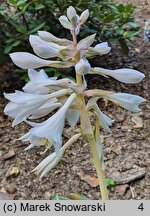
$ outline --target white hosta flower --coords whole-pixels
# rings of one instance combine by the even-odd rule
[[[94,34],[92,35],[87,37],[83,39],[79,42],[77,46],[78,48],[78,50],[85,50],[89,48],[94,41],[95,39],[96,34]]]
[[[136,70],[132,69],[119,69],[113,70],[105,69],[97,67],[93,68],[90,72],[92,74],[97,74],[105,76],[110,76],[114,78],[119,81],[123,82],[124,83],[139,83],[145,76],[144,74]]]
[[[43,117],[47,115],[53,111],[57,108],[59,108],[63,105],[55,98],[53,99],[52,99],[43,104],[42,106],[32,113],[32,115],[28,118],[31,119],[35,119]]]
[[[11,53],[10,56],[13,62],[19,67],[25,69],[33,69],[42,67],[51,66],[49,67],[63,68],[67,68],[75,65],[75,62],[72,61],[68,62],[54,61],[44,60],[34,55],[27,52],[14,52],[16,53]]]
[[[30,132],[27,133],[23,135],[23,136],[18,139],[19,140],[24,141],[25,142],[30,141],[30,145],[26,148],[24,149],[27,150],[28,150],[36,146],[39,147],[44,145],[43,141],[41,140],[43,139],[39,139],[39,138],[34,136],[30,134]]]
[[[46,66],[50,66],[51,62],[52,61],[44,60],[32,54],[25,52],[14,52],[16,53],[11,53],[10,56],[12,60],[17,66],[22,68],[24,69],[37,68]]]
[[[79,25],[83,25],[87,20],[89,16],[89,10],[88,9],[84,11],[83,11],[79,18]]]
[[[112,120],[106,115],[102,112],[101,111],[98,106],[97,104],[93,104],[95,105],[93,107],[97,115],[99,121],[99,125],[107,132],[111,133],[111,131],[109,127],[110,126],[111,126],[114,121],[115,120]]]
[[[66,114],[66,118],[70,126],[73,127],[76,125],[79,119],[80,113],[78,110],[72,109],[68,109],[67,113]]]
[[[60,38],[56,37],[52,34],[46,31],[38,31],[38,34],[42,40],[44,40],[48,42],[52,42],[63,46],[71,45],[72,43],[73,42],[64,38]]]
[[[14,126],[20,123],[30,116],[31,115],[37,110],[41,107],[48,101],[49,101],[54,98],[63,96],[64,95],[68,93],[68,90],[62,90],[49,94],[44,95],[36,94],[26,93],[19,91],[14,92],[16,93],[12,93],[8,94],[4,93],[5,98],[6,98],[12,102],[10,102],[8,103],[5,108],[4,111],[5,114],[10,116],[10,117],[14,118],[13,124],[12,125]],[[58,103],[56,106],[55,100],[50,102],[53,103],[50,105],[54,108],[57,108]]]
[[[50,85],[54,83],[54,81],[58,78],[56,77],[50,77],[50,79],[43,69],[38,72],[36,70],[30,69],[28,71],[28,76],[30,80],[28,83],[27,82],[23,88],[24,92],[31,93],[44,94],[48,94],[49,92],[49,88],[47,87],[48,83]]]
[[[142,110],[137,106],[140,104],[146,101],[145,100],[145,99],[139,96],[125,93],[115,93],[111,95],[110,100],[114,101],[115,102],[121,106],[122,107],[128,110],[134,112],[138,112]]]
[[[55,149],[57,153],[58,153],[62,144],[62,129],[63,131],[65,121],[66,113],[68,109],[75,99],[76,98],[76,94],[74,92],[68,99],[66,102],[55,114],[45,121],[41,123],[37,123],[29,122],[30,121],[26,122],[35,128],[31,128],[29,132],[34,136],[41,138],[51,139],[55,142]]]
[[[40,178],[41,178],[50,171],[58,164],[66,150],[67,149],[76,141],[78,140],[81,135],[82,134],[77,134],[75,135],[67,141],[65,145],[61,148],[59,153],[57,154],[55,153],[57,152],[55,152],[48,156],[34,169],[33,168],[33,172],[36,172],[37,174],[41,173]]]
[[[53,144],[54,146],[54,142],[52,140],[48,140],[43,138],[41,138],[34,136],[29,132],[23,135],[23,136],[18,139],[19,140],[26,142],[29,141],[30,143],[30,145],[26,148],[23,150],[28,150],[34,147],[46,146],[45,147],[45,151],[42,153],[45,153]]]
[[[36,53],[39,57],[47,59],[50,58],[59,56],[59,52],[61,49],[61,47],[56,44],[56,45],[53,43],[47,42],[43,40],[38,36],[32,35],[30,35],[29,40],[35,54]],[[62,47],[63,50],[66,47]]]
[[[94,47],[89,47],[88,49],[87,56],[99,55],[103,55],[109,53],[111,49],[111,47],[109,47],[107,42],[103,42],[103,43],[98,44]]]
[[[90,64],[88,63],[89,62],[83,59],[81,59],[75,66],[76,73],[83,75],[87,74],[90,70],[91,68]]]
[[[57,155],[56,152],[54,152],[48,156],[34,169],[33,168],[33,172],[34,172],[38,175],[40,173],[41,173],[40,178],[41,178],[54,168],[59,162],[61,159],[63,155],[63,152],[60,151]]]
[[[75,30],[75,34],[78,35],[80,30],[80,26],[84,24],[87,20],[89,16],[89,10],[84,10],[80,17],[79,15],[78,15],[74,7],[70,6],[67,10],[67,17],[65,16],[60,16],[59,20],[61,24],[63,27],[72,31],[73,30]]]
[[[74,20],[76,20],[76,25],[77,25],[79,18],[79,16],[78,16],[74,7],[70,6],[67,10],[67,16],[72,24],[73,19]]]
[[[61,24],[64,28],[72,30],[70,29],[72,29],[72,25],[71,24],[66,16],[60,16],[59,20]]]
[[[55,80],[58,78],[54,77],[49,78],[43,69],[38,72],[36,70],[30,69],[28,71],[28,75],[30,79],[30,80],[23,88],[24,91],[27,92],[32,93],[36,92],[37,93],[44,94],[49,93],[52,89],[52,91],[56,91],[67,88],[72,88],[77,85],[76,84],[73,80],[66,78],[61,79],[59,80]]]

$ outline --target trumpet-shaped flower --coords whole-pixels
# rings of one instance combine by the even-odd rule
[[[5,114],[10,116],[10,117],[14,118],[13,125],[14,126],[22,122],[26,118],[27,118],[31,115],[41,107],[48,101],[51,103],[51,107],[56,108],[60,104],[56,104],[56,100],[51,101],[49,100],[53,99],[57,97],[60,97],[68,93],[68,90],[62,90],[49,94],[44,95],[36,94],[26,93],[19,91],[14,92],[16,93],[12,93],[8,94],[4,93],[5,98],[6,98],[12,102],[10,102],[8,103],[5,108],[4,111]]]
[[[56,81],[57,77],[53,77],[49,78],[43,69],[38,72],[32,69],[29,69],[28,71],[28,75],[30,79],[30,80],[23,88],[24,91],[27,92],[32,93],[36,92],[37,93],[44,94],[48,93],[52,90],[53,91],[59,90],[67,88],[72,88],[76,86],[76,84],[73,80],[66,78],[61,79]]]
[[[63,155],[63,152],[60,151],[57,155],[56,152],[54,152],[48,156],[34,169],[33,168],[33,172],[36,172],[37,174],[41,173],[40,178],[41,178],[54,168],[59,162],[61,159]]]
[[[47,115],[53,111],[57,108],[61,107],[62,106],[62,102],[61,104],[55,97],[54,99],[52,99],[43,104],[41,107],[36,110],[30,115],[29,119],[35,119],[43,117]]]
[[[103,42],[103,43],[98,44],[94,47],[89,47],[88,49],[87,56],[99,55],[103,55],[109,53],[111,49],[111,47],[109,47],[107,42]]]
[[[14,52],[16,53],[11,53],[10,56],[13,62],[19,67],[25,69],[33,69],[37,68],[51,66],[49,67],[63,68],[67,68],[75,65],[75,62],[71,61],[70,62],[54,61],[44,60],[32,54],[25,52]],[[20,60],[21,58],[21,62]]]
[[[66,114],[68,109],[75,99],[76,98],[76,94],[74,92],[68,99],[66,102],[55,114],[45,121],[41,123],[28,122],[28,124],[29,124],[35,128],[31,128],[29,132],[34,136],[37,137],[41,138],[45,138],[49,140],[53,140],[55,143],[55,149],[57,153],[58,153],[62,144],[62,131],[64,127],[65,120]]]
[[[111,133],[111,131],[109,127],[110,126],[111,126],[114,121],[115,120],[112,120],[106,115],[102,112],[101,111],[96,103],[93,107],[97,115],[99,121],[99,125],[107,132]]]
[[[89,73],[93,74],[97,74],[105,76],[110,76],[114,78],[119,81],[123,82],[124,83],[139,83],[145,76],[144,74],[136,70],[130,69],[122,69],[110,70],[97,67],[93,68]]]
[[[46,31],[38,31],[38,34],[41,39],[48,42],[52,42],[63,46],[71,45],[72,43],[73,42],[64,38],[60,38],[56,37],[52,34]]]
[[[65,49],[67,47],[63,47],[54,43],[45,41],[40,38],[39,36],[31,35],[30,34],[29,40],[32,47],[34,51],[39,57],[47,59],[50,58],[59,56],[59,52],[61,49]]]
[[[55,153],[57,152],[55,152],[48,156],[34,169],[33,168],[33,172],[36,172],[37,174],[41,173],[40,178],[41,178],[57,165],[61,159],[66,150],[67,149],[76,141],[78,140],[81,135],[82,134],[77,134],[75,135],[67,141],[63,147],[62,146],[58,154]]]
[[[47,83],[48,81],[50,86],[57,78],[58,77],[53,77],[49,78],[43,69],[38,72],[36,70],[30,69],[28,71],[28,76],[30,80],[23,88],[24,92],[31,93],[44,94],[48,94],[49,92],[49,88],[47,87]]]
[[[34,147],[46,146],[45,147],[46,150],[51,147],[54,143],[52,140],[46,140],[48,139],[41,138],[34,136],[29,132],[23,135],[23,136],[18,139],[19,140],[26,142],[26,141],[30,141],[30,145],[26,148],[24,149],[27,150],[28,150]]]
[[[125,93],[115,93],[111,95],[110,99],[117,103],[118,104],[122,107],[128,110],[134,112],[138,112],[142,110],[137,106],[140,104],[146,101],[145,100],[145,99],[139,96]]]
[[[88,73],[90,71],[91,67],[87,60],[81,59],[75,66],[76,73],[79,74],[84,75]]]

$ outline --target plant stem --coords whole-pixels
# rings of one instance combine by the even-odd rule
[[[78,99],[80,105],[80,109],[81,123],[82,134],[85,135],[90,145],[91,151],[93,158],[94,163],[98,177],[100,188],[100,189],[102,200],[108,200],[108,194],[105,180],[105,176],[104,172],[102,168],[101,159],[100,161],[99,155],[97,149],[97,145],[95,140],[93,131],[92,127],[88,113],[85,102],[84,95],[83,93],[77,95],[77,99]],[[74,57],[77,63],[78,62],[80,61],[80,53],[77,48],[77,40],[75,32],[75,30],[72,30],[73,42],[75,51],[75,55]],[[76,81],[78,85],[78,86],[82,86],[82,77],[81,75],[76,73]]]
[[[86,137],[90,145],[91,152],[93,157],[93,159],[97,174],[99,183],[100,189],[102,200],[108,200],[108,193],[105,180],[105,175],[103,170],[102,165],[97,148],[97,144],[96,144],[94,136],[92,127],[90,122],[89,115],[88,115],[86,107],[84,106],[85,102],[86,101],[83,101],[83,105],[81,111],[80,110],[81,118],[81,124],[82,132]]]
[[[100,159],[98,153],[95,142],[93,135],[89,135],[87,134],[86,136],[89,142],[91,148],[91,152],[93,156],[93,159],[96,170],[98,177],[99,183],[101,194],[102,200],[106,200],[110,199],[108,197],[108,193],[105,180],[105,176],[104,172],[102,168],[102,164]]]

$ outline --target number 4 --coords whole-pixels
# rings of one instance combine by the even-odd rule
[[[138,208],[139,210],[143,211],[144,209],[143,203],[141,203]]]

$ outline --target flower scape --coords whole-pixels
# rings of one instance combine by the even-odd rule
[[[111,134],[110,126],[115,121],[103,113],[96,102],[100,99],[109,100],[118,106],[133,112],[140,112],[139,104],[145,101],[142,97],[126,93],[119,93],[97,89],[92,90],[88,90],[85,75],[88,74],[97,74],[107,78],[112,77],[120,82],[132,84],[138,83],[144,78],[144,74],[136,70],[123,68],[124,69],[111,70],[98,67],[92,68],[88,60],[94,56],[100,56],[109,53],[111,49],[107,42],[100,43],[93,47],[92,45],[95,40],[96,34],[91,35],[78,42],[77,37],[83,24],[86,22],[89,16],[89,11],[85,10],[79,17],[74,7],[70,6],[67,10],[67,16],[62,15],[59,19],[62,26],[70,31],[72,37],[72,41],[67,39],[56,37],[50,33],[45,31],[38,31],[38,35],[30,35],[29,40],[35,55],[25,52],[17,52],[10,54],[12,60],[19,68],[28,69],[29,82],[23,87],[22,91],[17,91],[14,93],[4,93],[4,95],[10,102],[6,105],[4,113],[14,119],[12,125],[13,127],[25,121],[32,128],[18,140],[27,141],[30,143],[26,150],[40,146],[45,146],[45,152],[53,146],[55,151],[44,159],[33,171],[37,173],[42,177],[58,164],[67,149],[83,135],[88,140],[93,158],[93,162],[97,171],[102,199],[108,199],[108,194],[105,181],[102,145],[100,134],[100,128]],[[74,67],[76,75],[76,82],[68,78],[58,79],[54,77],[49,78],[43,69],[37,71],[34,69],[43,67],[64,68]],[[74,135],[65,143],[63,143],[62,136],[66,121],[72,127],[80,123],[80,133]],[[95,125],[91,125],[89,112],[95,113]],[[50,114],[51,112],[55,113],[43,121],[34,121]]]

